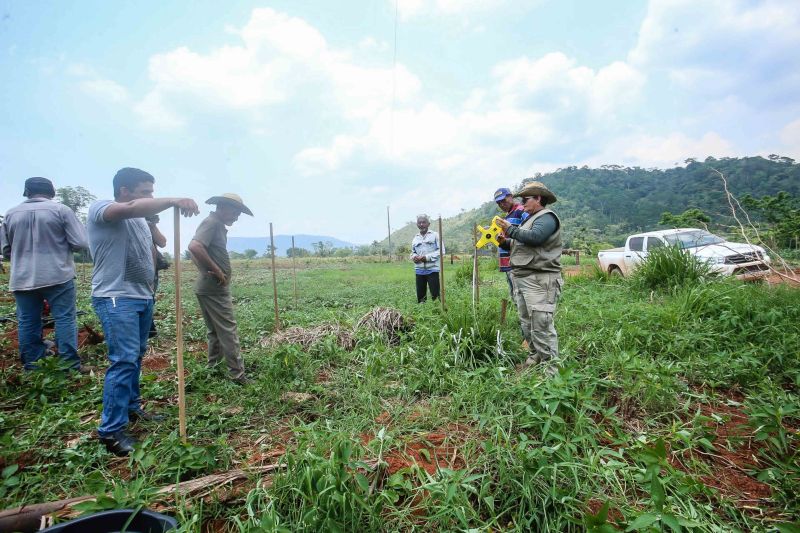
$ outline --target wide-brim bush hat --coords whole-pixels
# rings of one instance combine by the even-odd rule
[[[236,207],[238,209],[242,212],[248,215],[253,216],[252,212],[243,202],[241,197],[234,193],[225,193],[221,195],[209,198],[205,203],[214,205],[219,204],[224,204]]]
[[[541,196],[548,199],[548,204],[556,203],[557,199],[554,193],[548,189],[544,183],[537,181],[533,181],[524,185],[519,191],[514,194],[515,197]]]

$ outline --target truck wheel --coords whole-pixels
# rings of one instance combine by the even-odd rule
[[[619,277],[618,278],[624,277],[623,276],[622,272],[619,267],[615,266],[612,266],[609,271],[609,275],[615,278]]]

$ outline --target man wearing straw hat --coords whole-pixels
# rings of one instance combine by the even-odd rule
[[[245,374],[230,290],[230,282],[232,270],[227,248],[227,227],[237,221],[241,213],[253,216],[252,212],[243,202],[240,196],[233,193],[226,193],[209,199],[205,203],[215,205],[216,209],[201,223],[188,247],[199,273],[194,289],[207,328],[208,350],[208,364],[215,367],[224,357],[231,379],[237,384],[246,385],[249,381]]]
[[[129,421],[138,419],[156,421],[164,417],[143,411],[141,406],[140,385],[141,361],[146,350],[154,305],[155,265],[151,232],[145,218],[176,206],[183,216],[189,217],[199,213],[197,205],[191,198],[153,198],[155,177],[143,170],[127,167],[119,170],[113,178],[114,200],[99,200],[90,206],[87,217],[89,245],[94,264],[92,279],[92,304],[104,330],[110,364],[104,378],[102,414],[98,434],[108,451],[120,456],[129,454],[138,441],[126,431]]]
[[[541,182],[534,181],[524,185],[514,196],[521,197],[523,207],[530,216],[518,227],[505,220],[498,221],[498,225],[505,231],[506,239],[501,240],[501,245],[511,250],[510,260],[516,293],[517,306],[524,335],[529,345],[530,354],[522,368],[549,361],[555,361],[558,357],[558,340],[553,318],[563,285],[560,260],[562,251],[561,223],[557,215],[546,206],[557,202],[556,196]],[[552,374],[556,369],[548,365],[547,371]]]

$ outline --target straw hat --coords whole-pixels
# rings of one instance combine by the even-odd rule
[[[220,196],[215,196],[206,200],[206,204],[225,204],[233,206],[240,210],[242,212],[253,217],[253,214],[249,208],[244,204],[241,197],[234,193],[225,193]]]
[[[533,181],[524,185],[523,188],[513,195],[516,197],[541,196],[547,198],[549,204],[555,203],[557,199],[554,193],[547,188],[546,185],[538,181]]]

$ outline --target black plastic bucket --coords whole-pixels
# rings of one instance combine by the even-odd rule
[[[72,520],[41,530],[50,533],[114,533],[123,531],[123,526],[126,533],[161,533],[176,529],[178,525],[177,521],[169,516],[147,510],[121,509],[101,512]]]

